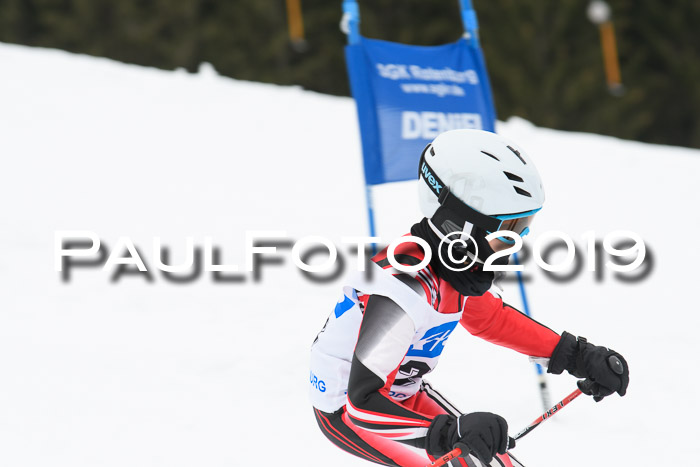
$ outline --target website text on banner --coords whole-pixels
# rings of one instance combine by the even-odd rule
[[[494,131],[495,116],[488,79],[480,49],[464,39],[441,46],[414,46],[364,38],[346,47],[346,56],[353,96],[357,104],[362,140],[366,180],[369,185],[415,179],[418,159],[423,148],[441,132],[459,128],[472,128]]]

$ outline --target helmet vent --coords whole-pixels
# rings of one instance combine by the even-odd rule
[[[524,159],[521,156],[519,151],[508,145],[507,148],[513,152],[520,160],[525,166],[526,164],[526,163]]]
[[[435,156],[435,151],[433,147],[432,146],[431,144],[430,151],[431,155],[434,156]]]
[[[519,194],[528,197],[532,197],[532,195],[528,192],[516,186],[514,186],[515,191]]]
[[[509,180],[520,182],[524,182],[524,180],[519,176],[509,172],[505,171],[503,172]]]
[[[500,162],[500,160],[495,156],[487,152],[482,150],[481,152],[486,155]]]

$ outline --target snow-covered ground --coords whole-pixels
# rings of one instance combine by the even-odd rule
[[[245,230],[285,230],[291,238],[320,234],[340,244],[340,237],[367,234],[358,130],[353,101],[291,88],[222,79],[208,66],[196,74],[163,71],[55,51],[0,44],[0,466],[42,466],[232,466],[258,464],[325,466],[363,465],[327,442],[316,427],[307,399],[308,348],[339,295],[340,280],[325,284],[308,282],[291,263],[289,250],[282,250],[284,265],[265,265],[261,281],[216,283],[209,272],[184,284],[172,283],[154,268],[152,238],[159,235],[177,263],[185,257],[185,238],[191,235],[198,246],[210,235],[228,263],[244,264]],[[528,262],[528,293],[534,316],[557,331],[567,330],[623,352],[631,366],[631,384],[626,398],[610,397],[600,404],[581,398],[520,442],[515,452],[528,467],[689,465],[699,408],[696,339],[700,323],[697,302],[697,247],[700,151],[543,129],[516,118],[499,124],[498,130],[523,145],[537,162],[547,190],[547,200],[526,243],[548,230],[564,230],[582,247],[581,234],[594,229],[598,238],[618,228],[638,232],[653,253],[654,267],[646,281],[626,284],[606,270],[601,281],[585,270],[566,283],[552,282]],[[541,413],[534,372],[526,357],[488,344],[463,332],[453,337],[431,382],[465,411],[489,410],[506,416],[513,434]],[[122,237],[131,237],[153,274],[150,282],[141,275],[124,275],[111,282],[112,269],[76,268],[66,283],[54,269],[54,231],[91,229],[109,249]],[[380,235],[388,240],[405,232],[420,216],[415,199],[415,181],[380,187],[375,191]],[[564,396],[576,387],[571,376],[549,377],[553,398]],[[516,286],[509,284],[505,294],[514,305],[521,304]]]

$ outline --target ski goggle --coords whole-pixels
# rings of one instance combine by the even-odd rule
[[[534,214],[538,212],[541,208],[529,211],[515,214],[492,216],[501,221],[499,227],[493,231],[500,231],[504,230],[513,232],[523,237],[529,233],[529,226],[534,218]],[[498,237],[497,239],[502,242],[511,245],[515,243],[515,241],[508,237]],[[487,230],[488,234],[492,232]]]

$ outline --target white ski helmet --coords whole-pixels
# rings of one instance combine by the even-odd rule
[[[438,229],[443,236],[456,231],[470,232],[472,227],[478,227],[488,232],[500,230],[511,230],[520,235],[526,235],[532,215],[542,207],[545,198],[541,179],[533,162],[522,149],[502,136],[487,131],[468,129],[445,131],[424,149],[419,165],[419,202],[423,214],[431,220],[432,227]]]

